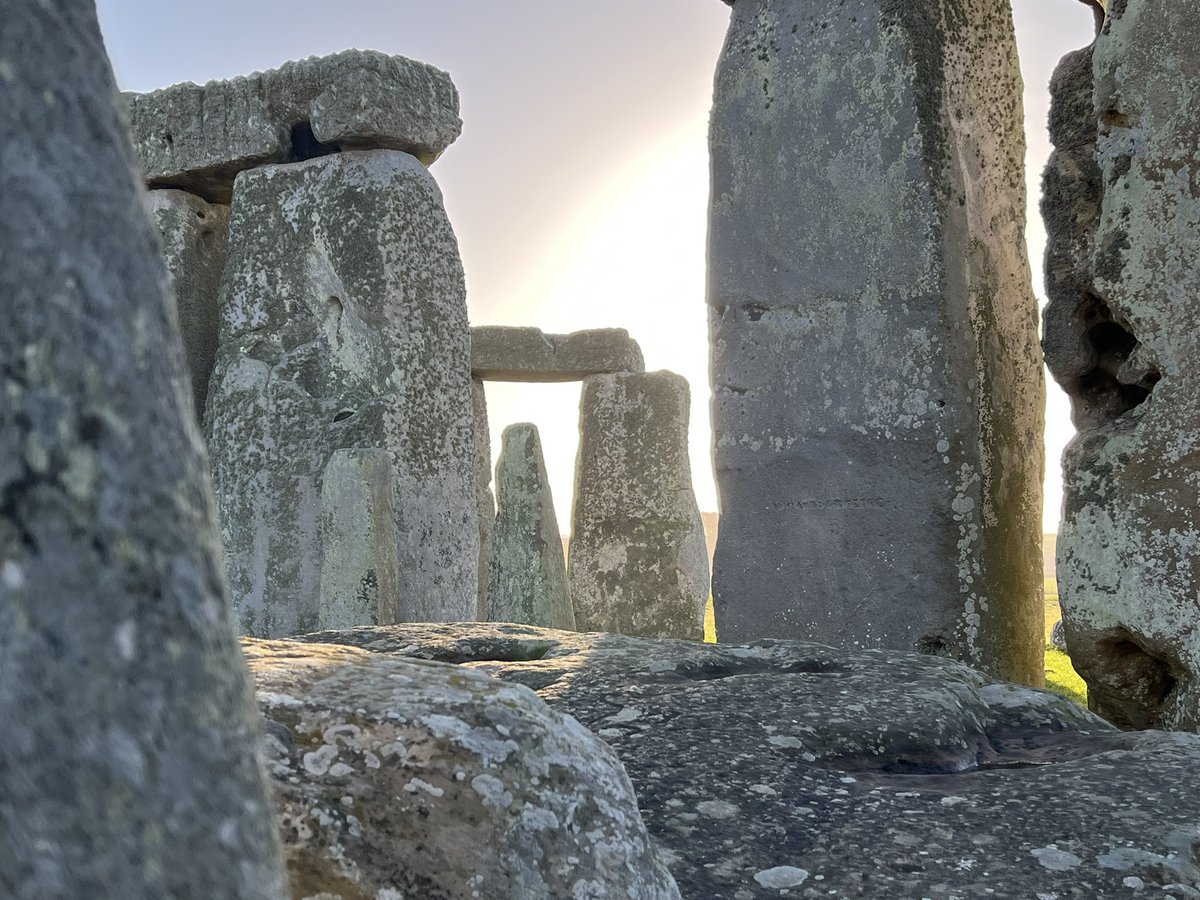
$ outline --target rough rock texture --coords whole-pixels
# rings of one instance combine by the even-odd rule
[[[1123,898],[1138,895],[1195,896],[1200,887],[1196,798],[1200,789],[1200,737],[1182,734],[1124,734],[1057,694],[990,681],[979,672],[948,660],[894,651],[847,651],[801,642],[764,641],[744,646],[572,634],[522,626],[402,626],[309,636],[306,640],[350,643],[386,656],[399,654],[464,664],[534,688],[556,711],[569,713],[602,737],[621,757],[633,782],[647,827],[665,856],[684,898],[735,900],[786,896],[798,898]]]
[[[126,94],[134,142],[150,187],[178,187],[228,204],[237,173],[262,165],[303,160],[341,150],[390,149],[411,153],[428,165],[461,134],[458,92],[446,73],[427,64],[374,51],[348,50],[334,55],[286,63],[278,69],[201,85],[185,83],[144,94]]]
[[[644,363],[640,348],[625,329],[595,329],[565,334],[547,334],[533,327],[479,326],[472,328],[472,375],[485,380],[546,383],[579,380],[589,375],[622,372],[643,372]]]
[[[1064,623],[1060,620],[1053,625],[1051,633],[1049,643],[1051,647],[1062,652],[1067,652],[1067,649]]]
[[[713,588],[721,640],[771,636],[824,640],[838,645],[921,650],[974,663],[1001,677],[1036,685],[1042,678],[1040,535],[1044,387],[1024,235],[1025,203],[1021,87],[1009,4],[989,0],[748,0],[737,2],[718,73],[711,134],[713,175],[709,283],[716,468],[722,514]]]
[[[322,474],[320,537],[321,555],[319,627],[323,629],[396,623],[396,604],[398,592],[396,522],[393,506],[390,452],[380,449],[342,449],[333,453]]]
[[[221,280],[227,257],[229,210],[227,206],[211,204],[188,192],[173,190],[156,190],[144,194],[145,204],[160,235],[191,380],[196,419],[202,421],[210,378],[218,344],[219,316],[218,305]]]
[[[487,621],[520,623],[574,631],[576,626],[568,583],[561,538],[537,428],[528,422],[507,426],[502,437],[502,448],[496,471],[497,515],[493,534],[487,612]]]
[[[476,492],[480,534],[478,606],[475,618],[482,621],[487,619],[487,594],[491,560],[492,536],[496,511],[495,501],[491,487],[492,472],[489,425],[485,389],[482,379],[472,378],[472,392],[474,423]]]
[[[627,898],[631,900],[667,900],[680,896],[644,827],[630,781],[612,751],[571,717],[550,711],[530,690],[447,665],[385,657],[345,647],[247,640],[245,647],[269,729],[268,762],[276,779],[278,810],[295,897],[446,900],[474,897],[502,900],[559,900],[563,898]]]
[[[286,896],[259,750],[262,733],[227,613],[203,450],[189,409],[187,371],[156,237],[144,211],[127,132],[91,0],[0,3],[0,465],[0,715],[6,727],[0,746],[0,895],[7,899],[200,897],[281,900]]]
[[[263,167],[240,175],[231,215],[231,253],[222,294],[221,342],[205,419],[233,601],[243,633],[272,638],[317,628],[322,557],[319,537],[320,477],[336,448],[386,449],[392,456],[393,509],[397,518],[398,619],[403,621],[472,619],[477,606],[478,534],[465,289],[458,249],[436,184],[416,159],[403,152],[381,150],[333,155],[299,164]]]
[[[584,381],[580,411],[580,434],[569,559],[569,582],[577,627],[585,631],[607,631],[653,637],[703,638],[704,608],[708,598],[708,560],[703,525],[692,487],[688,440],[690,393],[686,379],[670,372],[592,376]]]
[[[1047,271],[1046,354],[1052,372],[1072,397],[1078,433],[1064,455],[1064,515],[1058,541],[1057,571],[1067,639],[1074,664],[1087,683],[1091,708],[1122,726],[1200,729],[1200,552],[1200,519],[1196,501],[1200,477],[1200,306],[1200,118],[1200,57],[1196,52],[1200,29],[1194,10],[1177,4],[1121,1],[1110,4],[1108,18],[1091,54],[1086,51],[1066,57],[1055,78],[1054,140],[1057,150],[1047,172],[1044,210],[1051,239]]]

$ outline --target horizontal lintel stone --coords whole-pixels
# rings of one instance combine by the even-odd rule
[[[625,329],[594,329],[565,334],[547,334],[536,327],[483,326],[472,328],[472,376],[483,380],[546,383],[579,380],[590,375],[645,371],[641,349]]]

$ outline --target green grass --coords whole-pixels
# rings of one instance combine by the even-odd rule
[[[1087,703],[1085,683],[1075,671],[1066,653],[1049,648],[1049,639],[1052,628],[1061,617],[1056,581],[1052,578],[1046,578],[1044,585],[1044,636],[1046,648],[1045,661],[1046,687],[1085,707]],[[704,627],[706,643],[716,643],[716,634],[713,602],[711,594],[706,607]]]

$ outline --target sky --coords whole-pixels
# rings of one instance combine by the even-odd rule
[[[667,369],[686,376],[692,391],[691,450],[695,490],[702,510],[718,509],[711,468],[705,262],[708,190],[707,131],[713,76],[730,14],[721,0],[608,0],[604,4],[549,0],[338,0],[97,0],[101,24],[121,89],[144,91],[183,81],[202,82],[275,67],[285,61],[359,46],[431,62],[451,74],[462,96],[463,136],[432,166],[459,240],[467,277],[469,315],[473,325],[533,325],[555,333],[595,327],[625,327],[641,343],[648,370]],[[1012,0],[1024,78],[1030,202],[1028,234],[1034,289],[1043,298],[1041,263],[1046,238],[1037,209],[1041,173],[1050,150],[1045,131],[1050,74],[1061,55],[1092,40],[1092,12],[1077,0]],[[540,430],[561,531],[569,531],[578,425],[579,386],[487,384],[494,455],[506,424],[532,420]],[[1045,531],[1056,531],[1061,503],[1059,459],[1072,433],[1066,396],[1049,380]]]

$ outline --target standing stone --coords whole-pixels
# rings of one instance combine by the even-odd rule
[[[402,621],[473,619],[477,604],[478,539],[468,333],[463,274],[457,246],[436,184],[417,159],[401,151],[379,150],[331,155],[296,164],[265,167],[240,174],[231,214],[231,253],[221,296],[222,332],[206,424],[234,607],[243,633],[271,637],[312,631],[319,625],[321,476],[335,449],[380,448],[389,452],[397,538],[398,618]]]
[[[692,486],[688,442],[690,395],[687,381],[677,374],[664,372],[591,376],[584,380],[581,402],[580,442],[575,479],[575,497],[569,558],[569,579],[577,626],[582,631],[605,631],[640,636],[703,639],[703,617],[708,595],[708,560],[702,522]]]
[[[155,190],[145,194],[145,203],[161,237],[190,375],[195,411],[198,420],[202,420],[210,378],[218,345],[219,317],[218,304],[221,279],[227,259],[228,245],[229,211],[227,206],[211,204],[192,194],[176,190]]]
[[[738,0],[718,72],[711,135],[713,175],[709,286],[716,466],[722,514],[713,581],[717,630],[723,642],[769,637],[809,639],[846,646],[917,649],[970,662],[1004,679],[1039,685],[1043,681],[1040,556],[1043,384],[1024,232],[1022,91],[1009,4],[985,0]]]
[[[472,392],[474,424],[476,496],[478,510],[480,539],[479,558],[479,575],[477,619],[484,622],[487,618],[487,594],[490,569],[494,522],[496,513],[494,497],[491,489],[492,471],[489,426],[484,382],[478,378],[472,378]]]
[[[319,622],[320,629],[352,628],[357,626],[395,624],[396,620],[397,571],[396,519],[393,511],[390,454],[385,450],[346,449],[334,451],[322,475],[320,540],[322,553]]]
[[[1046,358],[1053,374],[1071,396],[1078,433],[1064,455],[1064,516],[1058,539],[1057,572],[1067,643],[1073,664],[1087,682],[1090,707],[1123,727],[1200,729],[1200,648],[1195,637],[1200,626],[1200,513],[1197,509],[1200,457],[1195,435],[1200,427],[1200,174],[1200,22],[1187,4],[1115,0],[1094,47],[1065,57],[1055,77],[1052,123],[1056,151],[1047,171],[1044,209],[1050,240],[1047,262]]]
[[[199,897],[280,900],[287,895],[260,754],[261,731],[243,660],[228,621],[203,450],[187,407],[187,375],[157,240],[143,209],[129,139],[91,0],[4,1],[0,3],[0,493],[0,720],[0,896],[10,899]]]
[[[537,428],[531,423],[519,423],[505,428],[496,474],[498,513],[493,534],[488,596],[487,621],[518,623],[573,631],[576,625],[568,583],[561,539]]]

